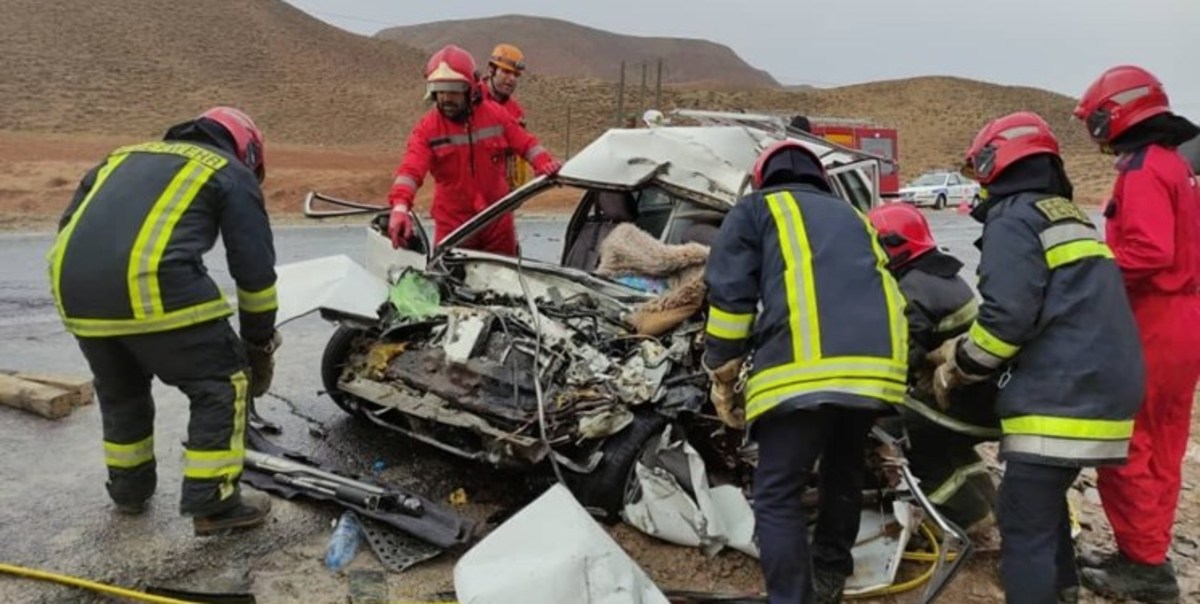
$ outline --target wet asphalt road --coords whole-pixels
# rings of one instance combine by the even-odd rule
[[[187,415],[186,398],[156,382],[154,393],[157,401],[156,436],[159,482],[150,513],[133,519],[112,514],[105,490],[98,406],[83,407],[64,419],[52,421],[0,406],[0,528],[0,562],[29,566],[130,586],[150,584],[184,586],[217,576],[239,583],[263,556],[326,532],[337,512],[326,506],[287,503],[277,499],[272,523],[239,539],[198,539],[191,536],[191,524],[177,514],[181,458]],[[383,478],[443,501],[452,490],[466,484],[470,493],[485,493],[498,478],[493,471],[468,465],[375,428],[347,420],[321,391],[318,360],[333,326],[312,315],[285,325],[272,393],[259,402],[260,413],[284,427],[276,442],[352,471],[367,473],[375,461],[384,464]],[[60,326],[49,295],[43,256],[52,238],[47,234],[0,234],[0,368],[90,375],[73,339]],[[361,261],[365,230],[359,226],[278,228],[275,236],[280,264],[342,253]],[[927,212],[941,245],[947,246],[973,269],[979,256],[970,243],[979,235],[979,226],[967,216],[948,211]],[[0,575],[0,602],[93,601],[84,592]],[[523,250],[531,257],[554,261],[560,257],[564,220],[523,220],[519,222]],[[219,246],[207,260],[211,271],[225,289],[232,289]]]

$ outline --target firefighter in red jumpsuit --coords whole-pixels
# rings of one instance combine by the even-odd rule
[[[509,193],[505,155],[510,149],[528,160],[538,175],[554,174],[560,165],[539,142],[516,123],[507,111],[495,103],[481,98],[475,72],[475,62],[468,52],[454,45],[447,45],[432,56],[425,69],[428,93],[435,104],[414,127],[408,138],[406,152],[396,174],[389,198],[390,205],[389,234],[394,247],[400,247],[412,235],[411,209],[415,195],[427,173],[432,172],[436,187],[431,213],[435,224],[435,241],[439,242],[459,226]],[[509,212],[463,243],[463,247],[501,254],[516,255],[517,244],[514,220]]]
[[[1124,276],[1126,290],[1137,320],[1147,365],[1145,399],[1136,420],[1127,465],[1100,469],[1098,489],[1120,551],[1108,557],[1084,556],[1082,583],[1105,596],[1157,602],[1175,600],[1180,593],[1172,565],[1167,559],[1181,483],[1181,464],[1187,447],[1195,387],[1200,376],[1200,232],[1200,189],[1191,168],[1175,148],[1200,133],[1196,125],[1170,112],[1167,95],[1156,77],[1140,67],[1124,65],[1111,68],[1100,76],[1084,94],[1074,112],[1104,151],[1116,155],[1117,176],[1111,198],[1105,209],[1106,239]]]

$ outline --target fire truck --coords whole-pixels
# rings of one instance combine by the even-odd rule
[[[897,129],[883,127],[866,120],[813,116],[808,116],[812,133],[842,146],[860,150],[892,161],[883,163],[879,177],[880,197],[894,198],[899,196],[900,181],[898,169],[899,155]]]

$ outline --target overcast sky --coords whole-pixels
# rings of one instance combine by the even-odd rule
[[[827,86],[924,75],[955,75],[1006,84],[1036,86],[1077,97],[1101,71],[1117,63],[1137,63],[1151,70],[1164,82],[1176,111],[1200,120],[1200,0],[827,0],[820,2],[797,0],[440,0],[287,0],[292,4],[343,29],[369,35],[387,26],[515,13],[560,18],[593,27],[627,34],[703,38],[728,45],[754,67],[765,69],[783,83]]]

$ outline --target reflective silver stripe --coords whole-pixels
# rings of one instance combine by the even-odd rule
[[[1052,458],[1088,461],[1121,460],[1127,458],[1129,443],[1128,439],[1107,440],[1073,439],[1025,434],[1004,435],[1001,444],[1001,453],[1020,453]]]
[[[538,157],[547,151],[544,147],[540,145],[536,145],[527,152],[524,157],[527,161],[531,163]]]
[[[1111,100],[1119,105],[1123,105],[1132,101],[1150,94],[1150,86],[1141,86],[1121,92],[1112,96]]]
[[[892,403],[902,403],[906,390],[904,383],[893,383],[883,380],[830,380],[811,383],[801,383],[779,388],[772,394],[755,397],[747,401],[747,419],[753,419],[787,400],[808,394],[821,393],[825,394],[836,393],[855,395],[878,399]],[[840,384],[836,382],[854,382],[851,384]]]
[[[468,134],[452,134],[430,141],[430,146],[437,146],[442,144],[459,145],[466,145],[474,142],[478,142],[492,138],[503,136],[504,133],[503,126],[490,126]]]
[[[393,182],[393,187],[406,187],[415,191],[418,187],[416,180],[409,176],[405,175],[398,175]]]
[[[1062,244],[1078,240],[1100,240],[1096,228],[1080,223],[1069,223],[1052,226],[1046,229],[1039,235],[1044,249],[1048,250]]]
[[[964,338],[960,347],[968,357],[974,362],[984,367],[991,369],[996,369],[1005,363],[1007,359],[994,355],[980,347],[970,338]]]
[[[935,332],[940,333],[950,332],[962,327],[970,325],[975,319],[978,313],[978,301],[972,297],[972,299],[949,315],[945,317],[939,322],[935,328]]]

